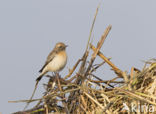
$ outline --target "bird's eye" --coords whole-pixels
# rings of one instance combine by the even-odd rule
[[[63,46],[61,45],[60,44],[59,49],[63,49]]]

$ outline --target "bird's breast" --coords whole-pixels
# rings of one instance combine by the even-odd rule
[[[62,51],[56,54],[56,55],[53,59],[47,66],[49,71],[56,72],[61,71],[65,66],[67,62],[67,55],[65,51]]]

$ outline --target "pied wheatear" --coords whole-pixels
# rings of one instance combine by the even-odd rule
[[[34,95],[37,88],[37,86],[42,77],[48,72],[51,71],[49,72],[54,72],[56,73],[62,70],[65,66],[67,62],[67,55],[65,50],[67,46],[68,45],[63,44],[65,43],[60,42],[56,44],[54,48],[50,53],[48,56],[46,61],[44,65],[39,72],[40,72],[40,74],[38,78],[37,77],[36,82],[34,90],[31,97],[30,98],[30,99],[27,103],[24,109],[25,110],[28,106]]]
[[[65,50],[66,50],[67,45],[63,44],[65,43],[60,42],[56,44],[54,48],[50,53],[48,56],[46,61],[44,65],[39,72],[40,72],[40,74],[38,78],[37,77],[36,81],[40,81],[43,76],[48,72],[58,72],[62,70],[65,66],[67,62],[67,55]]]

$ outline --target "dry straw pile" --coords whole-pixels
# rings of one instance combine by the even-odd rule
[[[102,114],[100,113],[112,114],[141,113],[156,113],[156,59],[146,62],[144,67],[141,71],[136,68],[132,67],[130,74],[123,71],[117,67],[111,62],[109,58],[105,57],[103,53],[100,50],[108,34],[111,29],[111,26],[108,26],[104,32],[100,40],[95,48],[90,42],[90,36],[86,50],[81,58],[79,59],[71,70],[69,70],[69,74],[62,78],[59,74],[55,74],[52,76],[48,75],[49,81],[45,86],[45,93],[40,99],[26,100],[23,102],[38,102],[36,106],[29,110],[18,112],[15,114],[27,114],[31,113],[40,114],[44,113],[49,114],[57,113],[78,114]],[[95,76],[95,71],[103,65],[108,64],[115,73],[113,79],[109,80],[104,80],[99,77],[106,77],[103,75],[99,76]],[[98,56],[104,61],[100,64],[93,64],[97,56]],[[95,21],[96,15],[95,16],[91,31],[92,33],[93,26]],[[88,60],[89,56],[91,54],[90,60]]]

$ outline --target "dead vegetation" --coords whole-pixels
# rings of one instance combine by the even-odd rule
[[[147,62],[145,62],[145,66],[141,71],[136,68],[132,67],[129,74],[123,71],[117,67],[111,62],[109,58],[105,57],[103,53],[100,50],[108,34],[111,29],[111,26],[108,26],[104,32],[96,47],[91,44],[89,40],[86,50],[81,58],[79,59],[71,70],[69,70],[69,74],[62,78],[57,73],[52,76],[48,75],[49,81],[48,83],[44,85],[46,89],[44,95],[39,99],[34,99],[30,101],[31,102],[38,102],[36,106],[29,110],[14,113],[17,114],[25,114],[29,113],[42,114],[42,113],[51,114],[65,113],[70,114],[70,113],[75,114],[102,114],[100,113],[112,114],[141,113],[156,113],[156,59],[153,59]],[[99,77],[105,77],[104,75],[100,76],[95,76],[95,71],[105,64],[108,64],[114,73],[114,78],[110,80],[104,80]],[[104,61],[100,64],[93,64],[97,56],[98,56]],[[93,28],[96,17],[96,14],[95,16],[91,32]],[[21,102],[28,102],[28,100],[18,101]],[[89,56],[91,54],[90,60],[88,60]]]

